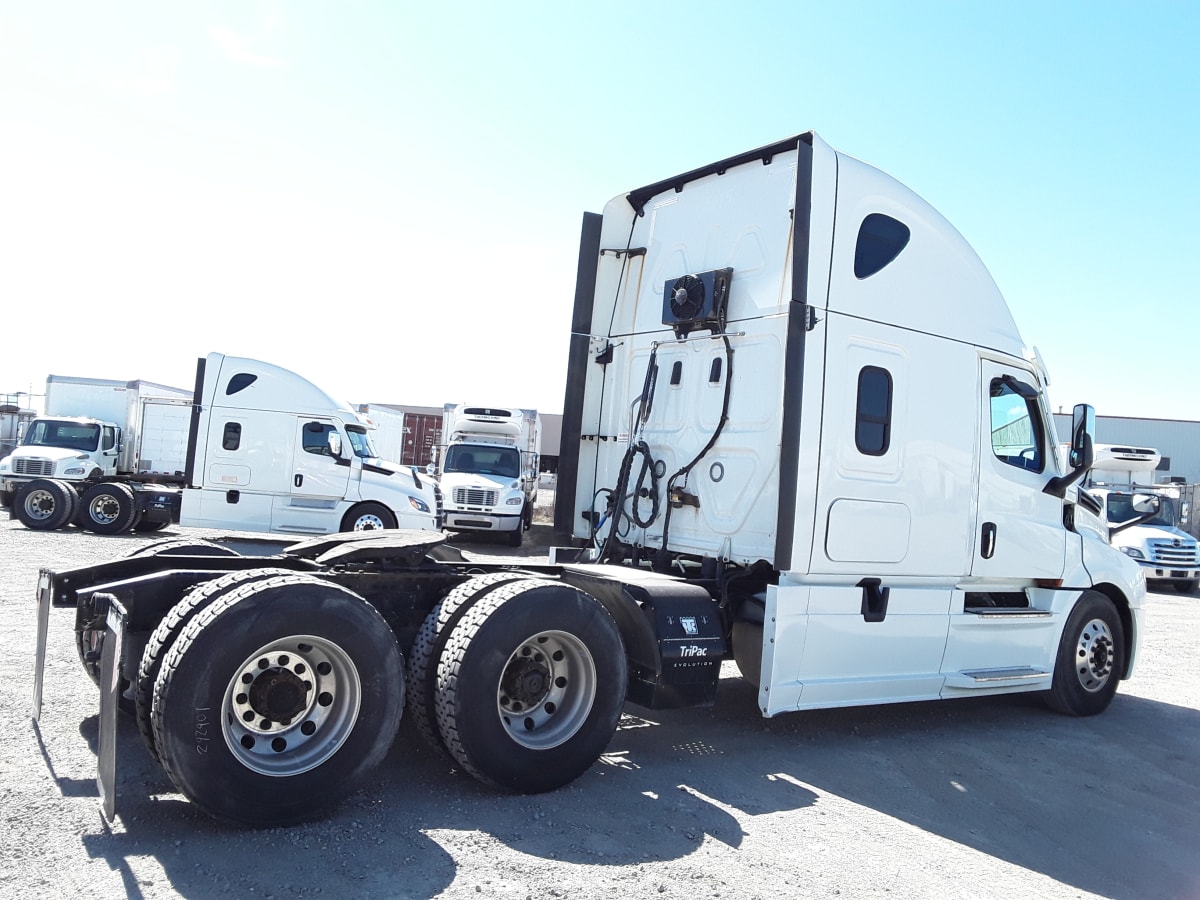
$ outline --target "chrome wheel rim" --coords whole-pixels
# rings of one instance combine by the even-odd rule
[[[24,509],[31,519],[44,520],[53,515],[55,504],[55,499],[47,490],[39,489],[28,493],[24,500]]]
[[[1093,693],[1102,690],[1112,676],[1115,662],[1115,646],[1112,631],[1104,620],[1095,617],[1084,625],[1079,634],[1075,656],[1075,670],[1082,689]]]
[[[92,500],[88,508],[88,516],[93,522],[103,525],[112,524],[120,514],[120,505],[115,498],[105,495]]]
[[[529,749],[544,750],[558,746],[572,737],[584,724],[593,706],[597,691],[597,679],[595,663],[586,645],[574,635],[560,631],[546,631],[534,635],[524,641],[510,657],[503,670],[497,692],[497,711],[509,734],[516,743]]]
[[[236,671],[225,692],[222,721],[223,735],[233,756],[250,770],[269,776],[293,776],[315,768],[333,756],[354,729],[362,699],[362,688],[357,669],[348,654],[335,643],[310,635],[296,635],[275,640],[249,655]]]

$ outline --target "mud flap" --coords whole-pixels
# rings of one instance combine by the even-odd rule
[[[97,783],[105,821],[112,822],[115,817],[115,803],[116,747],[118,708],[121,691],[121,674],[120,667],[126,635],[127,613],[115,597],[110,597],[101,660],[99,732],[97,770]]]
[[[44,569],[40,573],[37,594],[37,628],[34,681],[31,709],[31,717],[35,722],[40,720],[43,691],[44,668],[46,653],[50,610],[52,594],[50,572]]]

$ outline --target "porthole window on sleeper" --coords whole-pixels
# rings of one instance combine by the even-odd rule
[[[855,249],[854,274],[860,280],[875,274],[891,263],[905,248],[910,238],[910,230],[905,224],[887,215],[875,213],[866,216],[860,227]]]

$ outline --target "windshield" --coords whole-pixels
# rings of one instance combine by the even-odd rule
[[[36,420],[27,431],[23,444],[27,446],[44,446],[89,451],[96,449],[100,435],[100,426],[95,424],[42,420]]]
[[[379,454],[373,444],[366,430],[347,426],[347,435],[355,455],[361,458],[378,458]]]
[[[520,454],[515,448],[497,447],[488,447],[476,445],[453,445],[448,449],[443,469],[447,473],[456,472],[492,475],[504,478],[515,478],[519,476],[520,466]]]
[[[1132,494],[1109,494],[1107,498],[1106,507],[1108,522],[1114,526],[1131,520],[1140,515],[1132,509]],[[1171,498],[1159,496],[1160,507],[1157,515],[1141,524],[1154,525],[1162,527],[1175,527],[1176,521],[1175,505]]]

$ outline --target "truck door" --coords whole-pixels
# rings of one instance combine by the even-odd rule
[[[328,533],[338,530],[340,515],[339,504],[345,499],[352,471],[352,455],[346,446],[341,456],[335,456],[330,445],[330,434],[342,435],[336,422],[312,417],[300,417],[295,421],[298,434],[294,446],[289,492],[276,498],[272,524],[273,530],[313,533]]]
[[[1046,484],[1059,471],[1050,440],[1042,393],[1036,389],[1037,380],[1031,371],[983,358],[981,362],[981,397],[982,409],[979,457],[977,526],[975,530],[971,575],[980,580],[1021,580],[1061,578],[1065,566],[1066,534],[1062,520],[1062,500],[1042,491]]]

